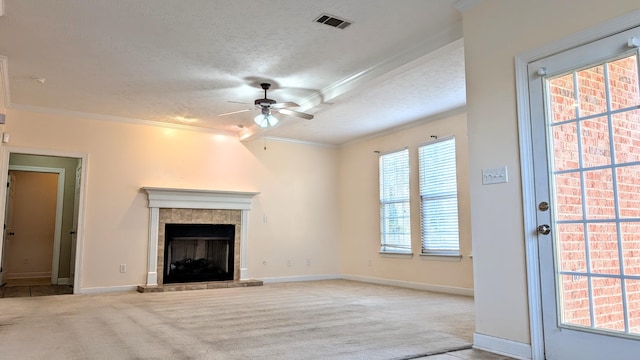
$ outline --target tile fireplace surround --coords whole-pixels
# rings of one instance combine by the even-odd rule
[[[253,197],[260,193],[252,192],[244,192],[143,187],[148,197],[148,206],[150,210],[147,277],[146,286],[139,286],[139,291],[159,291],[165,288],[169,290],[181,290],[215,288],[235,286],[246,286],[261,285],[262,281],[248,280],[248,272],[246,260],[248,221],[248,215]],[[236,226],[235,235],[233,281],[220,281],[196,283],[177,283],[164,286],[162,279],[164,261],[165,227],[166,223],[179,224],[231,224]]]

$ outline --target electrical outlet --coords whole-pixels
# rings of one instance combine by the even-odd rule
[[[120,273],[126,273],[127,269],[126,264],[120,264]]]
[[[292,261],[291,260],[287,260],[287,266],[290,267],[292,266]]]
[[[501,183],[508,183],[508,177],[507,166],[500,167],[502,168],[484,169],[482,171],[482,185]]]
[[[311,264],[311,263],[310,259],[307,259],[306,264],[306,266],[310,266]]]

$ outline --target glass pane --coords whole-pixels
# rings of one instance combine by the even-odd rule
[[[567,173],[555,175],[554,180],[556,200],[556,215],[557,220],[580,220],[583,218],[581,184],[580,173],[576,172],[574,173]]]
[[[640,275],[640,222],[630,222],[628,223],[620,223],[621,232],[623,253],[623,262],[625,275]]]
[[[586,259],[586,252],[584,234],[584,226],[581,224],[558,224],[556,228],[556,233],[558,245],[558,254],[561,271],[580,272],[587,272]]]
[[[616,169],[618,198],[619,214],[620,218],[640,218],[640,166],[635,166],[620,167]]]
[[[590,308],[588,292],[588,277],[582,276],[563,275],[560,277],[561,285],[562,309],[562,324],[591,327],[590,312]]]
[[[576,169],[579,167],[579,160],[577,128],[576,123],[569,123],[563,125],[553,126],[552,130],[553,134],[553,146],[554,170],[557,171]]]
[[[573,74],[567,74],[567,75],[552,79],[549,82],[549,88],[551,108],[551,122],[560,122],[577,118],[576,117],[576,103],[574,87]]]
[[[634,110],[632,111],[627,111],[611,115],[614,135],[615,160],[617,164],[621,164],[640,161],[640,110]]]
[[[385,204],[382,209],[383,227],[383,233],[388,234],[409,234],[410,229],[409,212],[409,202],[399,203]]]
[[[617,278],[606,278],[592,277],[592,289],[593,295],[595,328],[621,331],[625,331],[624,320],[624,313],[622,299],[622,293],[621,280]]]
[[[617,230],[615,223],[593,223],[588,225],[589,253],[592,273],[616,274],[620,274],[620,266],[618,250]]]
[[[604,170],[584,171],[586,202],[587,219],[615,219],[615,212],[613,195],[613,186],[611,172],[610,168]]]
[[[582,143],[583,168],[586,168],[605,165],[609,165],[611,161],[609,130],[607,117],[600,117],[594,119],[586,120],[581,122]]]
[[[640,95],[638,83],[638,69],[637,56],[633,55],[619,60],[614,61],[608,64],[609,87],[611,102],[611,109],[616,110],[638,105],[640,104]]]
[[[604,65],[600,65],[591,68],[582,70],[577,72],[579,101],[579,116],[583,117],[591,115],[606,113],[606,93],[604,73]]]
[[[629,329],[630,333],[635,334],[640,334],[640,280],[626,280],[625,285],[626,283],[627,306],[628,312],[627,310],[629,325]]]

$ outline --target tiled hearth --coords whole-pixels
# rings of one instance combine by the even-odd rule
[[[146,292],[174,291],[253,286],[262,285],[262,281],[247,279],[248,270],[246,266],[246,249],[248,225],[248,214],[252,198],[258,193],[200,190],[155,188],[143,187],[148,196],[150,210],[147,283],[138,287],[138,291]],[[235,226],[233,280],[225,281],[209,281],[203,282],[163,284],[164,253],[165,239],[165,227],[167,223],[174,224],[230,224]]]

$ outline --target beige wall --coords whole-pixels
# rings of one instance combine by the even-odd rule
[[[523,220],[514,67],[514,56],[543,46],[559,39],[629,12],[640,7],[637,0],[602,1],[598,0],[570,1],[543,0],[533,1],[491,0],[482,2],[463,14],[467,84],[467,97],[472,231],[474,251],[474,271],[476,314],[476,329],[478,333],[530,344],[528,312]],[[508,165],[510,183],[486,186],[481,185],[481,169]]]
[[[248,258],[249,275],[254,278],[336,274],[339,270],[338,258],[337,173],[337,149],[324,147],[268,141],[266,152],[262,140],[251,143],[240,143],[236,137],[210,133],[137,124],[103,121],[9,109],[4,131],[11,133],[11,146],[88,154],[88,170],[81,288],[136,285],[146,282],[146,267],[149,213],[145,195],[139,189],[144,186],[262,192],[254,200],[250,216]],[[119,264],[127,264],[127,273],[119,273]],[[293,265],[286,266],[289,259]]]
[[[468,181],[468,157],[465,113],[459,114],[428,121],[420,125],[345,146],[340,151],[341,273],[346,275],[424,284],[446,291],[458,291],[462,288],[464,293],[470,293],[473,287],[471,244]],[[444,261],[424,258],[419,256],[421,247],[420,230],[420,205],[419,200],[417,147],[430,140],[432,135],[440,137],[451,135],[456,136],[460,224],[460,247],[463,258],[459,261]],[[411,174],[411,223],[413,258],[401,258],[389,257],[379,254],[380,242],[378,156],[374,151],[385,152],[404,148],[409,147]]]

